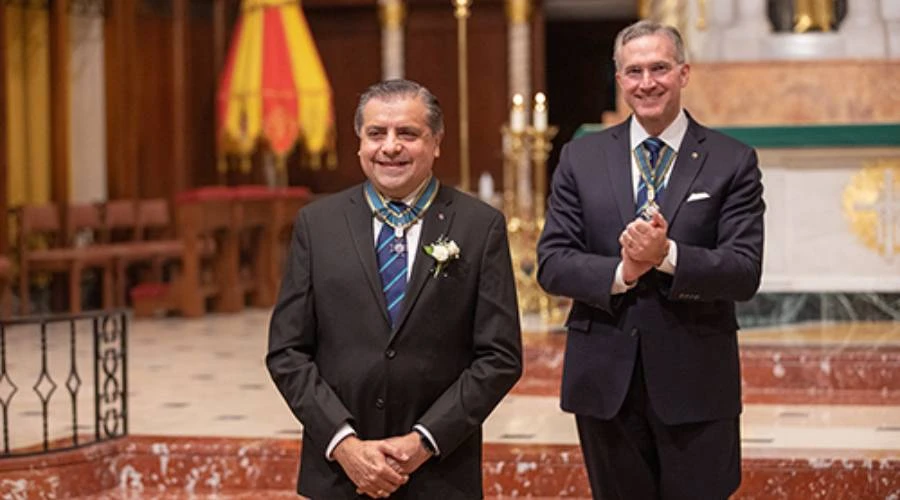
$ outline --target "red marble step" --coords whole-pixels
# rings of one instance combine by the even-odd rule
[[[888,344],[867,344],[819,345],[792,344],[788,345],[741,345],[742,383],[745,403],[822,404],[875,404],[900,405],[900,347]],[[558,396],[564,356],[565,334],[554,333],[542,335],[533,334],[526,337],[524,356],[524,375],[512,391],[517,394]]]
[[[129,490],[113,489],[102,492],[76,497],[81,500],[191,500],[273,500],[288,499],[297,500],[298,496],[295,491],[259,490],[232,492],[220,492],[204,494],[196,494],[184,491],[176,492],[155,492],[147,491],[137,492]]]
[[[283,439],[258,439],[133,436],[72,451],[0,460],[0,498],[83,498],[101,500],[206,498],[242,499],[293,498],[300,442]],[[767,450],[745,449],[742,486],[732,498],[741,500],[781,498],[831,499],[900,498],[900,458],[892,451],[820,450]],[[485,494],[490,498],[534,497],[555,498],[589,498],[590,492],[580,450],[576,445],[521,445],[487,444],[484,448],[484,472]]]

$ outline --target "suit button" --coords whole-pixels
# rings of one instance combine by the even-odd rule
[[[389,359],[393,359],[396,355],[396,351],[392,349],[388,349],[385,353],[385,356]]]
[[[379,409],[383,409],[385,405],[385,403],[383,399],[381,398],[377,398],[375,404],[376,408]]]
[[[629,334],[630,334],[631,337],[636,337],[638,334],[638,329],[636,328],[632,328]]]

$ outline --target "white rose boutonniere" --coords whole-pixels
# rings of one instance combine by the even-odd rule
[[[447,265],[451,261],[459,258],[460,253],[460,249],[454,241],[449,239],[442,235],[433,243],[423,246],[424,252],[435,259],[435,266],[433,275],[436,279]]]

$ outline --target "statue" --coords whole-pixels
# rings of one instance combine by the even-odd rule
[[[794,0],[794,31],[800,33],[811,31],[819,31],[826,32],[831,31],[834,26],[836,20],[835,13],[835,5],[833,0]]]

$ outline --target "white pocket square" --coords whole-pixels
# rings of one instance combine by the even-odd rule
[[[695,192],[690,194],[687,200],[688,203],[695,201],[702,200],[710,198],[709,194],[705,192]]]

